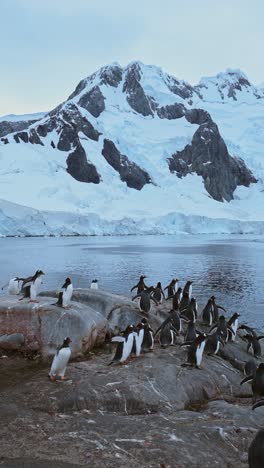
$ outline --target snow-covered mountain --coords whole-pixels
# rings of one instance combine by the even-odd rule
[[[136,61],[123,68],[117,62],[107,66],[81,81],[66,101],[46,114],[8,118],[0,118],[0,199],[0,235],[70,233],[98,234],[160,232],[212,232],[224,225],[224,233],[230,225],[230,232],[259,232],[264,228],[263,193],[264,160],[263,155],[264,131],[264,89],[251,84],[245,74],[238,70],[228,70],[213,77],[202,78],[198,85],[193,86],[166,73],[156,66],[147,66]],[[26,226],[19,214],[27,212]],[[41,223],[31,222],[31,218],[39,219]]]

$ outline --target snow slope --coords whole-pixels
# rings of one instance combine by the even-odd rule
[[[37,133],[39,126],[50,126],[46,136],[38,136],[42,144],[34,144],[14,139],[15,133],[7,135],[8,144],[0,140],[0,228],[0,235],[123,234],[194,232],[263,232],[264,219],[263,200],[264,160],[262,152],[264,147],[264,90],[251,85],[246,76],[238,70],[229,70],[214,77],[203,78],[197,86],[192,87],[187,83],[163,72],[160,68],[135,62],[122,69],[117,63],[106,66],[81,82],[67,101],[49,114],[22,116],[26,119],[40,119],[26,130],[29,136],[32,131]],[[192,123],[184,116],[169,119],[158,113],[160,109],[174,105],[188,109],[200,108],[206,110],[217,125],[231,155],[243,159],[258,181],[248,187],[240,186],[236,188],[232,200],[220,202],[212,198],[205,188],[203,179],[194,172],[180,178],[168,169],[168,158],[192,143],[193,136],[199,127],[199,123]],[[65,119],[64,111],[71,115],[73,103],[81,116],[87,120],[100,135],[97,141],[88,137],[82,130],[78,132],[78,140],[85,151],[87,160],[97,169],[101,183],[85,183],[75,179],[67,171],[67,158],[75,148],[71,140],[68,150],[59,150],[57,146],[69,124]],[[109,164],[102,154],[105,139],[111,140],[122,155],[148,173],[152,182],[139,190],[130,187],[122,180],[117,170]],[[95,112],[94,104],[83,107],[79,102],[95,89],[97,94]]]

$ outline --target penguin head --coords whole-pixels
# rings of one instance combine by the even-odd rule
[[[189,285],[193,284],[193,281],[189,281],[191,280],[187,281],[188,286]]]
[[[141,275],[140,277],[140,281],[144,280],[146,277],[145,275]]]
[[[221,315],[219,318],[219,322],[222,323],[226,322],[225,321],[225,316]]]
[[[260,364],[257,370],[258,374],[260,371],[260,373],[264,373],[264,363],[260,363]]]
[[[178,287],[177,291],[178,293],[182,292],[182,288],[180,287]]]
[[[240,315],[239,313],[238,313],[234,313],[233,318],[236,319],[241,316]]]
[[[99,280],[96,279],[92,280],[92,283],[97,283],[98,281]]]
[[[196,302],[196,299],[195,298],[191,298],[190,304],[191,303],[193,306]]]
[[[41,270],[37,270],[35,275],[38,276],[45,275],[45,273]]]
[[[63,342],[63,347],[68,347],[69,345],[72,341],[70,338],[71,337],[66,337]]]
[[[175,284],[179,282],[180,281],[177,277],[174,281],[175,281]]]
[[[210,299],[214,302],[216,298],[215,298],[214,294],[213,297],[212,295]]]
[[[159,288],[161,288],[161,282],[158,282],[156,287]]]
[[[141,322],[143,325],[147,325],[148,323],[147,319],[145,318],[144,317],[141,321]]]

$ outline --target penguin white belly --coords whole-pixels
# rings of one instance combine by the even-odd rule
[[[123,354],[120,360],[120,362],[123,362],[127,360],[130,355],[132,350],[134,337],[133,333],[130,333],[126,341],[124,341],[123,350]]]
[[[142,343],[143,341],[144,335],[144,331],[142,328],[139,332],[139,334],[136,334],[135,338],[136,342],[136,355],[137,357],[140,356]]]
[[[35,281],[30,285],[30,298],[31,300],[35,300],[39,290],[39,288],[42,283],[41,277],[37,277]]]
[[[151,342],[152,343],[149,349],[152,350],[153,350],[154,346],[154,339],[152,331],[149,331]]]
[[[209,314],[209,324],[211,327],[212,323],[212,311],[210,311]]]
[[[10,280],[8,286],[8,294],[11,295],[15,295],[19,294],[20,290],[20,282],[14,278]]]
[[[93,283],[92,281],[90,288],[93,289],[98,289],[98,283]]]
[[[67,365],[71,355],[71,351],[70,348],[63,348],[59,350],[58,354],[55,355],[53,359],[52,365],[49,374],[51,376],[55,376],[57,375],[61,377],[64,377]]]
[[[63,289],[63,293],[62,298],[63,298],[62,303],[63,301],[63,307],[66,307],[70,301],[73,293],[73,287],[71,283],[66,289]]]
[[[192,285],[190,285],[189,292],[189,299],[191,299],[192,295]]]
[[[196,356],[196,360],[197,366],[200,366],[201,365],[203,353],[206,341],[204,341],[197,347]]]
[[[233,329],[234,335],[233,333],[231,339],[234,343],[235,339],[238,326],[238,319],[236,319],[234,323],[231,325],[232,331]]]
[[[172,330],[170,330],[171,336],[171,345],[175,344],[174,343],[174,334]]]
[[[216,349],[214,353],[215,354],[217,354],[219,350],[220,344],[220,343],[218,340],[217,343]]]

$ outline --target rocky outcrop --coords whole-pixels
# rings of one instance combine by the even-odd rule
[[[159,108],[157,108],[157,114],[160,118],[164,119],[164,118],[169,120],[176,119],[183,117],[185,114],[185,108],[183,104],[175,103],[175,104],[163,106]]]
[[[81,144],[77,144],[75,149],[69,155],[66,160],[67,166],[67,172],[78,181],[83,182],[90,183],[99,184],[100,180],[100,176],[97,171],[96,167],[91,163],[87,161],[86,153]]]
[[[247,187],[252,183],[258,182],[241,159],[235,158],[230,156],[224,141],[220,135],[217,125],[211,119],[208,113],[202,110],[194,110],[187,113],[186,117],[193,123],[203,122],[194,134],[191,144],[186,146],[182,151],[178,152],[168,159],[170,172],[175,172],[178,177],[183,177],[191,173],[195,173],[202,176],[206,190],[215,200],[222,201],[224,200],[229,201],[233,198],[233,194],[238,185],[243,185]]]
[[[151,179],[147,172],[143,170],[137,165],[129,160],[126,156],[121,154],[111,140],[104,139],[104,146],[102,152],[102,154],[106,160],[120,175],[121,180],[125,182],[129,188],[133,188],[137,190],[141,190],[146,184],[151,183]]]
[[[11,133],[15,132],[19,132],[26,129],[32,124],[36,122],[36,120],[30,120],[26,121],[4,121],[0,122],[0,137],[2,137]]]
[[[134,64],[129,67],[126,73],[125,79],[123,87],[123,92],[127,94],[127,100],[129,104],[136,112],[142,114],[143,116],[154,115],[151,107],[151,103],[145,94],[144,90],[140,83],[140,68],[138,64]]]
[[[51,304],[55,302],[49,298],[42,298],[38,304],[34,304],[23,301],[19,302],[17,298],[8,296],[6,297],[1,297],[0,306],[0,348],[7,350],[13,349],[28,353],[38,352],[44,360],[49,356],[54,354],[57,346],[62,343],[65,336],[70,336],[72,340],[72,350],[73,356],[82,355],[94,347],[104,342],[107,329],[107,320],[98,312],[87,305],[72,302],[70,310],[65,310]]]
[[[101,80],[100,83],[103,84],[111,86],[117,88],[119,84],[122,80],[122,76],[123,72],[122,68],[117,64],[113,64],[108,66],[104,67],[100,70],[100,76]]]
[[[100,86],[95,86],[88,92],[84,94],[83,94],[78,102],[79,105],[84,108],[89,112],[95,117],[99,117],[101,113],[105,110],[105,105],[104,101],[105,99],[99,87]]]

